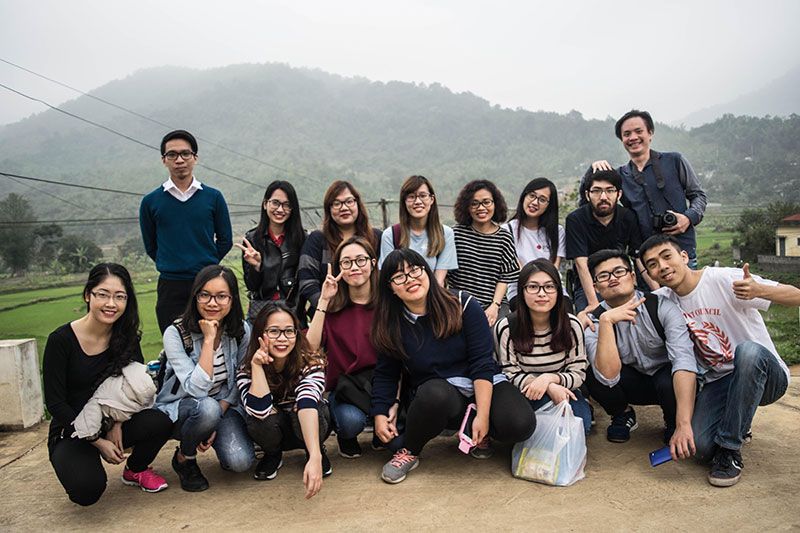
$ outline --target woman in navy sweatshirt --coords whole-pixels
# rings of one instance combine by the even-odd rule
[[[419,455],[426,443],[446,429],[458,429],[469,403],[477,403],[477,414],[470,428],[465,428],[477,446],[471,454],[482,459],[490,456],[489,438],[512,443],[527,439],[535,429],[534,412],[524,397],[505,378],[494,361],[492,335],[485,315],[479,303],[466,293],[453,294],[431,282],[433,275],[424,258],[410,249],[398,249],[387,255],[380,273],[379,290],[371,336],[378,358],[373,380],[372,414],[374,418],[375,432],[385,444],[400,436],[396,427],[387,417],[394,402],[401,373],[405,372],[413,394],[407,413],[404,445],[383,468],[381,479],[389,483],[400,483],[419,463]]]

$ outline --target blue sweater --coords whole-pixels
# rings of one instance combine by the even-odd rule
[[[202,189],[196,191],[187,202],[182,202],[160,187],[144,197],[140,206],[140,226],[146,252],[155,262],[161,278],[169,280],[192,280],[203,267],[218,263],[232,247],[232,231],[228,208],[221,192],[204,184]]]
[[[473,380],[482,379],[491,382],[499,370],[493,356],[493,339],[486,317],[479,302],[472,297],[462,315],[462,328],[460,332],[443,339],[436,339],[428,316],[420,316],[415,322],[409,317],[402,317],[401,332],[404,348],[408,358],[405,362],[379,352],[373,378],[371,415],[387,414],[396,396],[398,383],[404,366],[410,376],[410,385],[412,391],[430,379],[446,379],[456,377],[465,377]],[[462,292],[462,298],[466,300],[467,294]]]

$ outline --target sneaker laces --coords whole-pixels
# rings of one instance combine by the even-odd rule
[[[140,484],[147,485],[159,485],[165,482],[164,478],[158,474],[150,467],[146,470],[135,474]]]
[[[737,463],[739,467],[743,466],[741,455],[738,450],[733,450],[725,448],[719,448],[712,461],[712,466],[716,467],[721,466],[726,466],[732,464]]]
[[[404,448],[397,451],[390,462],[391,465],[397,468],[402,468],[406,464],[414,461],[416,457],[410,453],[407,449]]]

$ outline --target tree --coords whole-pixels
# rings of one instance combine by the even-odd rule
[[[743,211],[735,229],[739,234],[733,241],[733,246],[739,246],[741,252],[742,260],[753,262],[757,261],[757,255],[775,255],[775,231],[781,220],[789,215],[800,213],[800,203],[788,202],[774,202],[763,208],[747,209]]]
[[[33,225],[25,223],[35,222],[36,219],[30,202],[22,196],[12,192],[0,202],[0,256],[5,264],[12,272],[14,276],[24,275],[32,261],[35,242],[34,238]]]
[[[63,236],[63,228],[57,224],[44,224],[33,230],[35,246],[34,251],[36,261],[38,265],[49,265],[56,258],[58,251],[58,242]]]
[[[57,257],[59,262],[70,272],[76,273],[81,272],[85,272],[102,257],[102,251],[94,242],[87,238],[76,235],[65,235],[59,242],[59,252]]]

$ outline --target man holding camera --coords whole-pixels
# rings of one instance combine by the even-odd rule
[[[690,164],[681,154],[674,152],[659,152],[649,149],[654,133],[654,121],[647,111],[630,110],[615,123],[615,133],[630,157],[630,161],[617,170],[622,177],[623,203],[636,213],[643,240],[658,232],[673,236],[689,256],[689,266],[693,269],[697,267],[695,226],[701,222],[707,203],[706,195]],[[591,171],[613,169],[607,160],[592,163]]]

